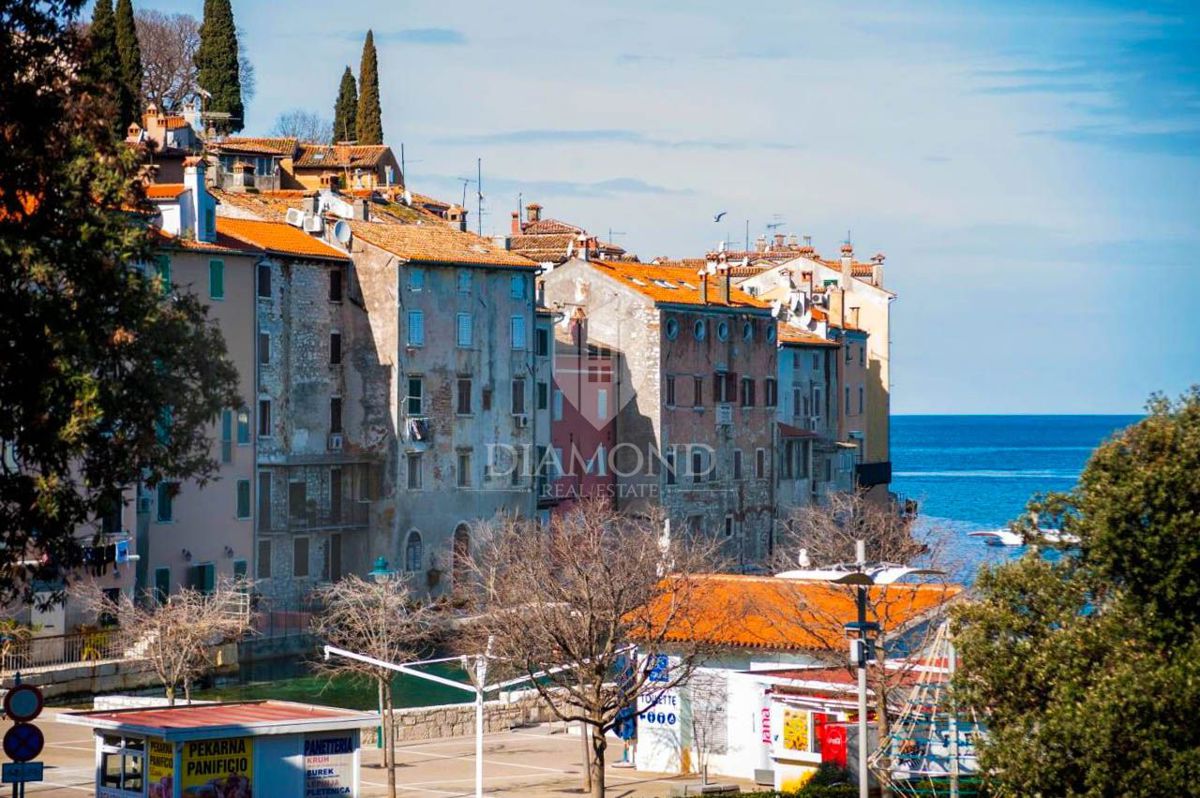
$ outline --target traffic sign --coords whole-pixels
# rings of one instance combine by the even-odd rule
[[[35,725],[24,723],[19,723],[8,729],[3,738],[3,751],[12,760],[16,762],[26,762],[32,760],[40,754],[44,747],[44,736],[41,730]]]
[[[32,720],[40,714],[44,706],[44,699],[41,691],[37,686],[26,684],[18,684],[8,691],[4,698],[3,707],[6,716],[15,722],[27,722]]]
[[[2,763],[2,776],[0,782],[5,783],[15,783],[38,782],[43,781],[44,777],[43,767],[45,763],[38,761],[34,762],[16,762]]]

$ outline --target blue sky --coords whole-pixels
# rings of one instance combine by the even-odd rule
[[[787,232],[812,235],[819,252],[834,254],[849,229],[858,254],[887,253],[887,282],[900,295],[894,307],[894,412],[1136,412],[1152,390],[1177,393],[1200,378],[1200,264],[1200,3],[1040,2],[603,2],[326,2],[233,0],[258,77],[258,94],[249,105],[247,133],[266,133],[278,113],[298,106],[330,114],[342,68],[358,68],[362,36],[373,27],[379,48],[385,136],[395,150],[404,141],[411,187],[450,199],[462,197],[459,177],[474,176],[476,156],[484,159],[485,233],[504,231],[519,194],[545,205],[545,213],[608,234],[643,257],[699,255],[726,235],[740,242],[748,219],[753,237],[778,220]],[[199,15],[201,1],[134,3]]]

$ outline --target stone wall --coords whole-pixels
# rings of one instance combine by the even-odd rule
[[[395,739],[399,742],[409,742],[451,737],[473,736],[475,732],[475,704],[454,704],[400,709],[396,710]],[[517,727],[548,722],[556,719],[546,705],[535,696],[527,696],[511,702],[496,700],[484,702],[485,733],[506,731]],[[377,728],[363,731],[363,746],[376,745]]]

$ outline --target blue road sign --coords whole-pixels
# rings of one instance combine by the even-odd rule
[[[43,768],[45,763],[38,761],[28,762],[10,762],[2,764],[2,776],[0,782],[7,784],[12,783],[41,782],[44,778]]]
[[[44,736],[40,728],[35,725],[26,723],[17,723],[6,732],[3,738],[3,749],[10,759],[16,762],[27,762],[38,756],[44,748]]]

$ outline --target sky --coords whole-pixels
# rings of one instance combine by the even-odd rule
[[[781,232],[812,236],[818,252],[833,257],[848,234],[859,257],[886,253],[885,283],[893,290],[893,413],[1136,413],[1154,390],[1176,395],[1200,379],[1200,265],[1200,2],[876,2],[552,1],[423,3],[364,0],[345,2],[234,0],[234,12],[257,75],[257,92],[247,108],[247,134],[266,134],[279,113],[299,107],[330,116],[343,67],[358,71],[363,36],[370,27],[378,44],[385,139],[398,152],[403,141],[409,187],[458,201],[482,158],[485,234],[506,232],[519,199],[542,203],[545,215],[582,225],[642,256],[700,256],[724,238],[739,243],[777,223]],[[135,0],[135,6],[200,15],[202,0]]]

